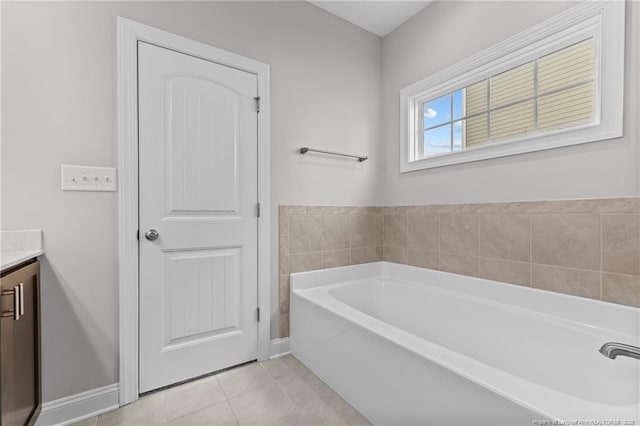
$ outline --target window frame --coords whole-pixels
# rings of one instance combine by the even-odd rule
[[[582,3],[528,30],[401,90],[400,95],[400,169],[401,173],[549,149],[621,137],[623,133],[625,1],[603,1],[599,0]],[[594,120],[590,123],[556,130],[540,131],[471,148],[420,158],[420,152],[424,146],[422,124],[424,103],[469,86],[589,38],[593,38],[595,54],[594,97]]]

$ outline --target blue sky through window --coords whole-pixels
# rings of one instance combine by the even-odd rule
[[[447,124],[430,130],[425,131],[424,138],[424,155],[432,155],[451,152],[451,124]]]
[[[454,92],[452,96],[453,102],[453,116],[454,114],[453,120],[457,119],[462,118],[463,112],[463,90],[459,90],[455,92]]]
[[[451,94],[449,94],[428,102],[424,104],[424,129],[429,129],[424,131],[424,156],[440,154],[454,151],[461,150],[463,145],[462,136],[462,129],[463,125],[462,121],[452,122],[463,117],[463,101],[464,103],[463,88]]]
[[[462,135],[463,121],[458,121],[454,123],[453,124],[453,151],[457,151],[462,149]]]
[[[424,129],[428,128],[451,121],[451,95],[449,94],[424,104]]]

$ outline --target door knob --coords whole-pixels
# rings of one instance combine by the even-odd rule
[[[154,241],[159,237],[159,233],[158,231],[154,229],[149,229],[151,230],[146,231],[145,236],[146,239],[150,241]]]

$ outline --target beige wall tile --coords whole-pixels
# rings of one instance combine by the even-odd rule
[[[321,249],[326,250],[345,249],[350,247],[350,216],[343,214],[327,215],[322,216],[322,226]]]
[[[334,206],[308,206],[307,209],[307,214],[312,215],[323,215],[327,214],[328,215],[333,214],[334,210]]]
[[[380,207],[330,206],[279,206],[279,277],[281,324],[287,331],[281,335],[288,336],[289,313],[289,273],[382,260],[474,276],[553,291],[636,306],[640,306],[640,197],[626,198],[461,204]],[[528,263],[531,258],[535,264]]]
[[[280,205],[280,210],[283,214],[288,215],[303,215],[307,214],[307,206],[295,205]]]
[[[480,225],[479,236],[479,255],[483,257],[529,262],[530,260],[530,215],[526,214],[482,214],[479,220]]]
[[[383,251],[383,260],[385,261],[399,263],[403,264],[407,264],[408,260],[407,255],[407,248],[389,247],[384,246]]]
[[[461,203],[455,203],[451,204],[441,204],[437,205],[437,212],[440,214],[450,213],[459,214],[463,213],[463,204]]]
[[[407,215],[393,214],[393,215],[384,215],[384,247],[392,247],[407,248]]]
[[[433,251],[439,250],[439,216],[436,214],[422,214],[420,215],[408,215],[407,218],[407,243],[409,248]]]
[[[289,263],[289,256],[287,255],[280,254],[279,257],[279,275],[288,274],[290,273]]]
[[[474,214],[442,214],[440,217],[440,250],[443,252],[468,255],[477,256],[478,252],[478,215]]]
[[[545,214],[532,216],[532,262],[582,269],[600,270],[600,216],[596,214]]]
[[[376,238],[377,240],[376,245],[381,247],[383,246],[384,226],[384,216],[383,214],[380,214],[376,215]]]
[[[285,213],[285,210],[280,205],[279,212],[278,225],[279,235],[288,235],[289,231],[289,215]]]
[[[441,252],[439,258],[439,269],[443,271],[464,275],[473,276],[478,276],[478,258],[474,256],[470,256],[446,253]]]
[[[279,278],[279,304],[280,314],[289,314],[290,294],[290,275],[281,275]]]
[[[423,206],[419,206],[417,205],[415,206],[411,206],[407,207],[406,214],[415,216],[416,215],[420,215],[424,214],[423,210]]]
[[[423,215],[430,214],[438,214],[439,210],[439,206],[437,205],[423,205],[421,206],[414,206],[414,208],[410,210],[411,214]]]
[[[316,252],[293,254],[289,255],[289,269],[291,273],[301,272],[320,269],[322,268],[322,259],[321,252]]]
[[[346,266],[350,264],[350,249],[340,249],[342,250],[322,251],[322,268],[329,268],[333,267]]]
[[[624,275],[619,274],[603,273],[603,300],[610,302],[640,307],[640,276]]]
[[[640,198],[632,197],[625,198],[613,198],[597,199],[575,200],[565,200],[565,211],[570,212],[584,212],[588,213],[603,212],[640,212]]]
[[[352,206],[350,210],[350,214],[368,214],[377,215],[382,207],[366,206]]]
[[[475,213],[499,213],[503,212],[504,208],[503,203],[499,203],[495,202],[496,203],[479,203],[475,204]]]
[[[281,234],[280,236],[279,234],[279,253],[284,255],[288,255],[290,251],[289,240],[289,235],[285,234]]]
[[[602,214],[603,271],[635,275],[640,275],[640,214]]]
[[[307,210],[307,214],[332,215],[336,215],[349,214],[353,208],[349,206],[308,206]]]
[[[414,266],[437,270],[439,267],[439,253],[436,251],[431,251],[416,249],[408,249],[408,264]]]
[[[532,279],[531,286],[537,288],[567,294],[595,299],[600,299],[600,273],[598,272],[547,265],[532,264]]]
[[[377,245],[379,232],[378,225],[378,215],[357,213],[350,216],[351,225],[350,229],[351,237],[351,248],[362,247],[368,247]]]
[[[283,314],[285,315],[280,315],[279,322],[280,336],[281,338],[288,337],[289,337],[289,314]]]
[[[460,214],[465,213],[477,213],[480,204],[474,203],[459,203],[461,204],[457,204],[453,212],[456,213]]]
[[[382,260],[381,252],[378,247],[362,247],[358,248],[351,248],[351,264],[358,264],[374,262]]]
[[[384,215],[406,215],[411,207],[412,206],[386,206],[385,208],[384,206],[382,211]]]
[[[289,273],[289,260],[288,256],[289,252],[289,236],[280,234],[279,239],[279,254],[278,252],[279,260],[279,274],[281,275]]]
[[[530,286],[530,263],[486,258],[481,257],[479,260],[479,277],[491,280],[526,286]]]
[[[500,203],[502,207],[502,212],[507,213],[563,213],[565,205],[564,200],[550,200],[548,201],[537,201],[515,202]]]
[[[316,215],[294,215],[289,217],[289,236],[290,254],[317,251],[321,250],[322,224],[322,216]]]

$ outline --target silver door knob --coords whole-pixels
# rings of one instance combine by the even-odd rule
[[[154,229],[149,229],[151,230],[146,231],[145,236],[146,239],[150,241],[154,241],[159,237],[159,233],[158,231]]]

